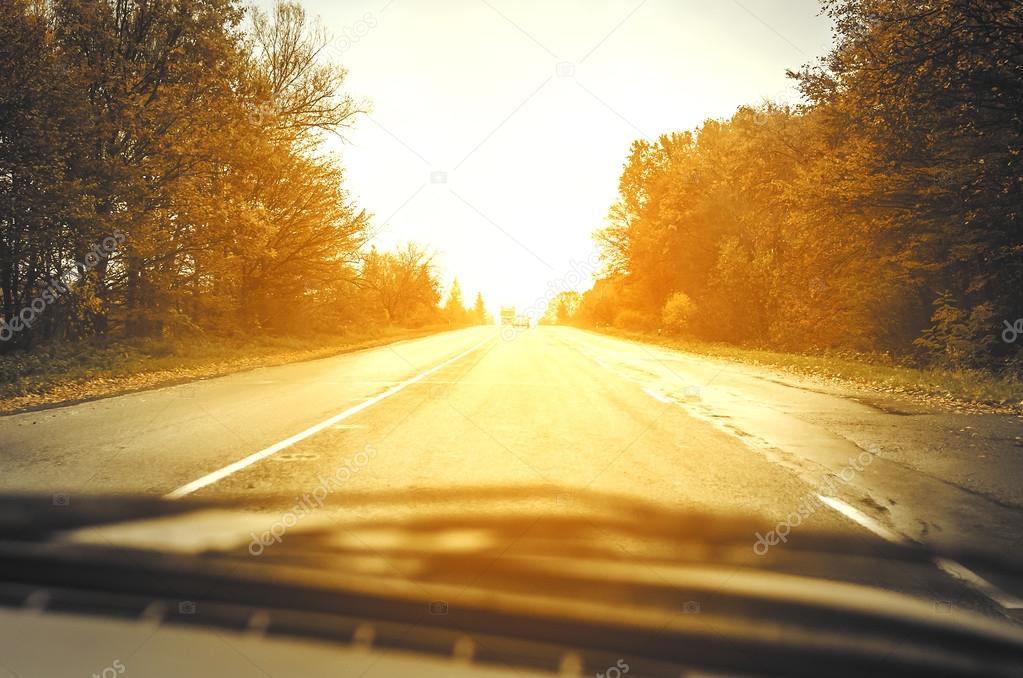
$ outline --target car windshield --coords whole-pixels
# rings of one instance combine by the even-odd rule
[[[446,653],[475,667],[485,647],[506,648],[483,663],[493,669],[674,676],[685,670],[763,675],[1023,674],[1023,323],[1023,5],[1003,0],[926,4],[904,0],[609,1],[411,0],[341,3],[324,0],[5,0],[0,12],[0,630],[23,628],[22,655],[0,658],[1,675],[160,674],[128,649],[145,623],[170,619],[195,627],[159,651],[177,657],[227,632],[289,633],[325,652],[339,640],[373,654],[381,638],[410,656]],[[91,634],[116,617],[133,620],[85,661],[49,665],[31,639],[57,634],[84,654]],[[436,636],[396,631],[421,613]],[[272,660],[251,655],[247,670],[273,675]],[[83,623],[56,630],[58,612]]]

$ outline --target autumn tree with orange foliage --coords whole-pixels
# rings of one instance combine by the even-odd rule
[[[607,226],[595,235],[606,262],[606,274],[584,298],[575,320],[584,323],[660,327],[665,304],[673,294],[684,293],[694,305],[684,332],[699,338],[791,350],[840,349],[893,353],[906,359],[953,367],[1000,367],[1020,371],[1020,348],[998,340],[1004,321],[1023,316],[1023,167],[1023,5],[1010,1],[968,0],[924,6],[905,0],[827,0],[823,8],[835,21],[838,43],[822,62],[791,73],[804,97],[798,106],[743,107],[728,121],[709,120],[697,130],[635,142],[620,181],[620,198],[610,209]]]
[[[364,274],[380,262],[368,260],[369,216],[347,196],[340,159],[321,152],[325,138],[343,133],[363,107],[344,92],[346,71],[327,59],[330,36],[296,2],[278,1],[266,12],[244,6],[240,0],[182,0],[172,3],[135,0],[6,0],[0,4],[0,323],[0,351],[31,348],[41,341],[234,333],[328,331],[350,326],[392,322],[420,323],[432,317],[430,308],[406,314],[387,308]],[[433,270],[421,261],[406,292],[415,304],[437,305]],[[117,232],[118,247],[98,258],[92,249]],[[51,280],[70,280],[57,294]],[[392,255],[401,263],[408,251]]]

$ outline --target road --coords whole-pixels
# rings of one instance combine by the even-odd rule
[[[825,385],[763,368],[710,359],[569,328],[547,327],[515,332],[484,327],[449,332],[326,359],[251,371],[195,383],[0,418],[0,490],[58,493],[73,503],[76,494],[114,492],[241,499],[270,493],[298,497],[328,485],[331,492],[402,491],[414,508],[416,492],[447,488],[554,486],[570,495],[587,490],[633,496],[684,510],[757,515],[773,525],[789,521],[805,498],[822,497],[799,527],[994,549],[1014,549],[1023,537],[1023,463],[1020,452],[1023,423],[1016,417],[941,412],[847,388]],[[1012,593],[995,588],[980,597],[1016,616],[1023,605]]]

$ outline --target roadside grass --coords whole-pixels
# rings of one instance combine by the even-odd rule
[[[831,353],[800,354],[740,347],[736,346],[613,328],[600,328],[597,332],[609,335],[701,355],[779,369],[795,374],[854,385],[890,395],[903,395],[952,406],[974,406],[990,410],[1023,414],[1023,381],[984,370],[953,370],[934,368],[918,368],[898,365],[887,355]]]
[[[0,415],[44,406],[92,399],[223,375],[250,369],[315,359],[372,347],[400,340],[425,336],[455,328],[443,325],[411,329],[391,327],[353,330],[344,334],[316,335],[297,337],[273,336],[127,340],[108,343],[56,343],[38,346],[31,351],[0,355]]]

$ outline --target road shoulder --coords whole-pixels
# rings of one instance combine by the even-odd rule
[[[665,400],[673,400],[695,417],[730,432],[759,453],[785,467],[815,487],[834,482],[844,499],[886,526],[913,540],[950,543],[1004,544],[1009,549],[1023,537],[1023,494],[1017,479],[1023,476],[1023,417],[994,413],[953,411],[940,407],[928,407],[915,401],[876,394],[855,385],[825,382],[767,367],[695,354],[597,333],[561,328],[564,339],[609,369],[627,377]],[[846,469],[863,452],[872,462],[864,472]],[[847,482],[836,481],[844,473],[850,476]]]
[[[0,416],[43,410],[229,375],[261,368],[305,362],[379,347],[459,329],[445,326],[432,326],[427,328],[381,330],[367,334],[300,340],[282,339],[254,340],[241,343],[215,342],[193,346],[182,343],[167,349],[137,351],[134,347],[116,345],[71,355],[61,355],[59,346],[54,348],[49,355],[14,354],[0,357],[0,373],[5,373],[6,382],[0,389]],[[68,351],[82,350],[69,346]]]

